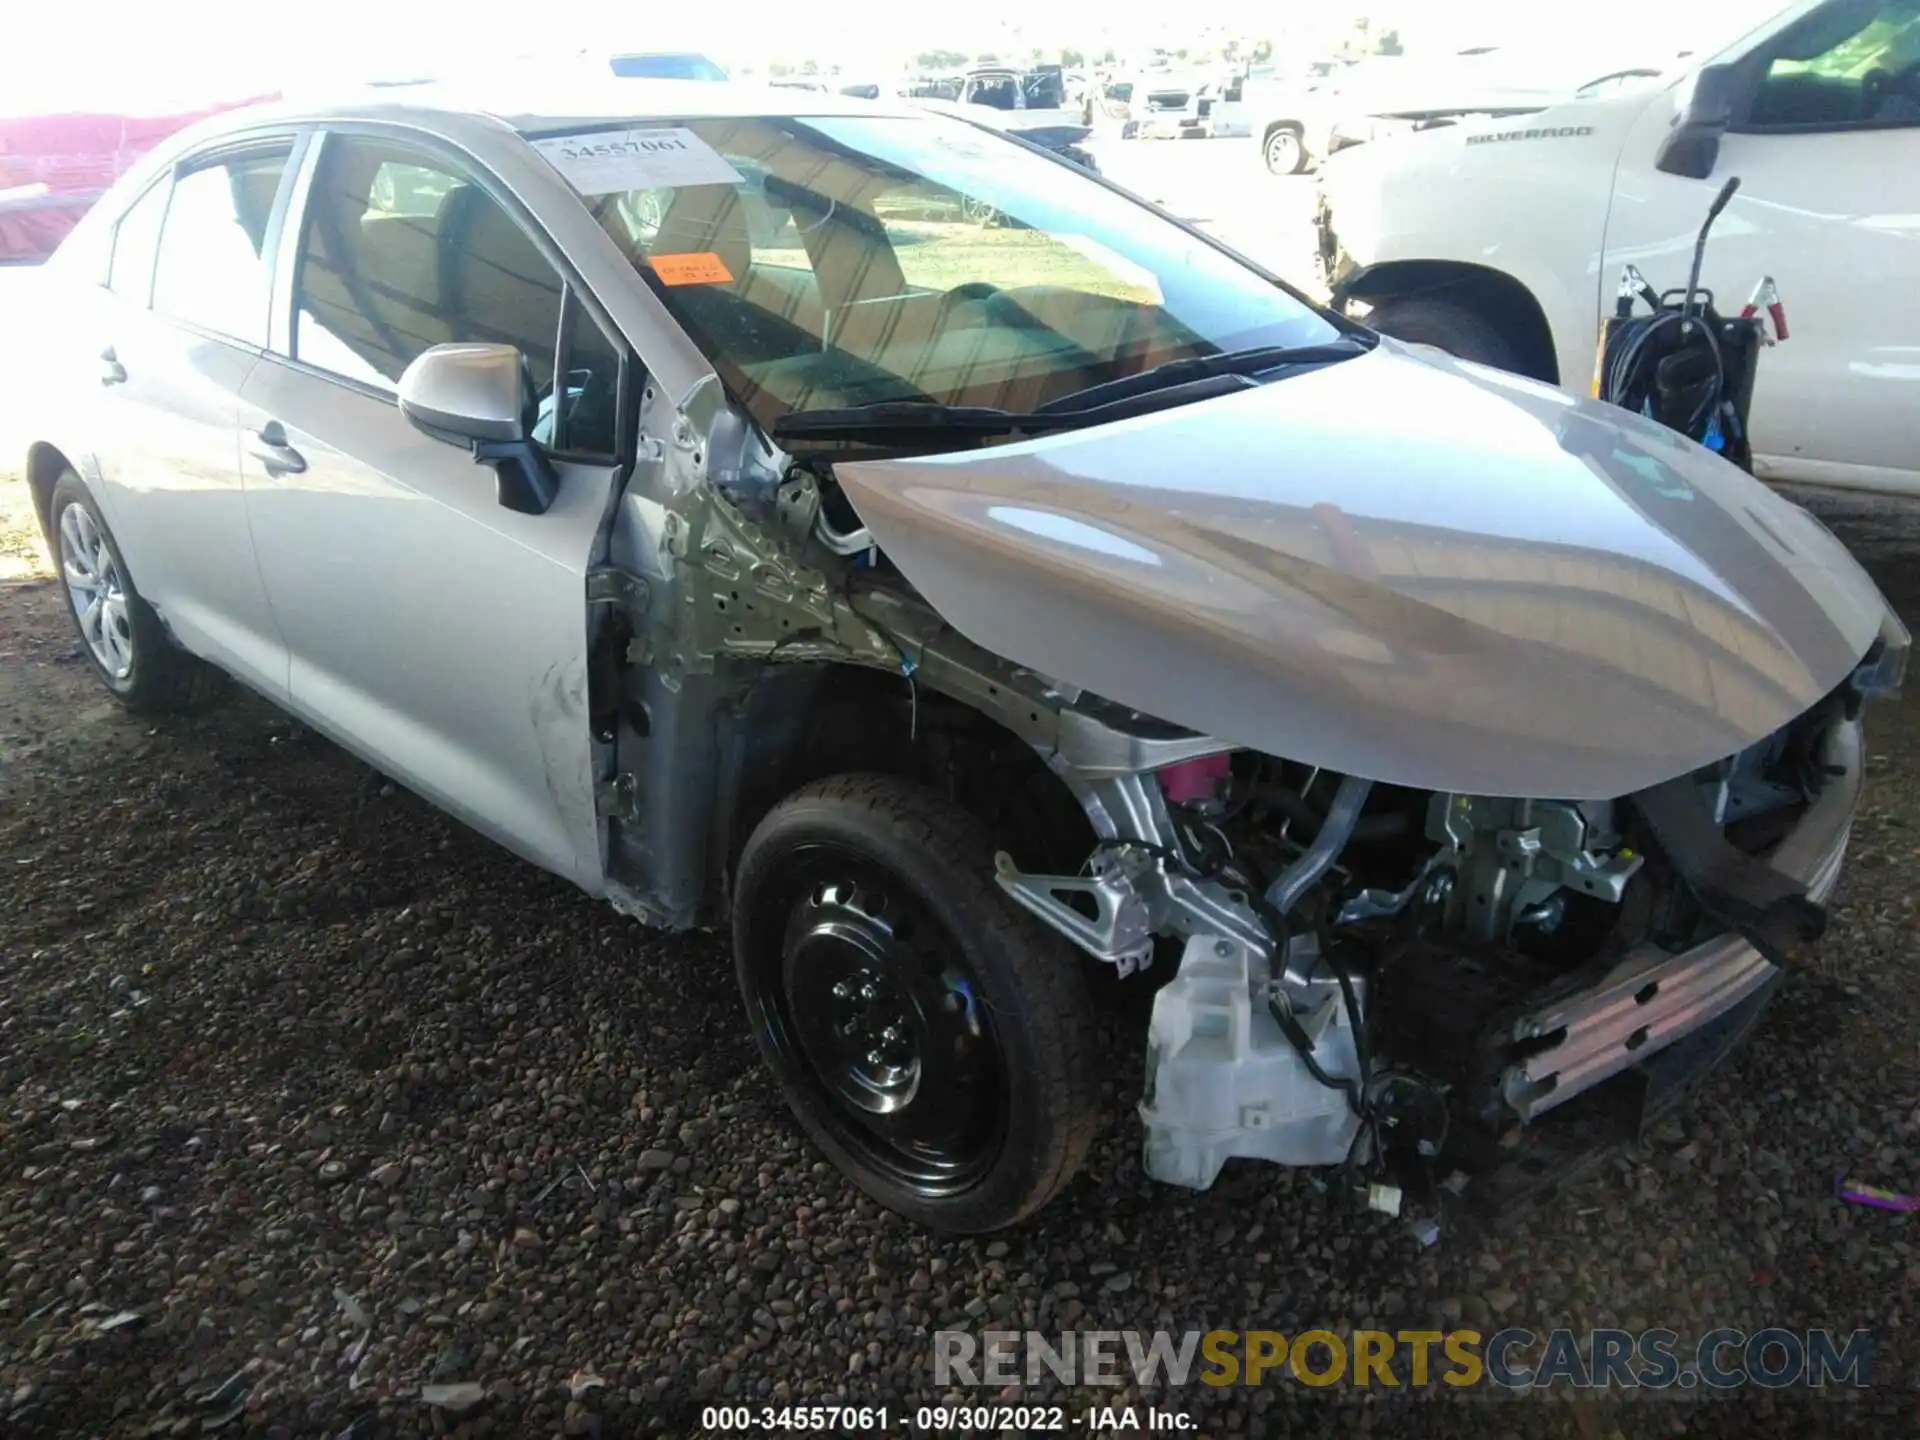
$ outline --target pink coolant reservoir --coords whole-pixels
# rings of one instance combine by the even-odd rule
[[[1166,800],[1171,806],[1210,802],[1218,799],[1231,774],[1231,756],[1227,751],[1177,763],[1158,770],[1156,774]]]

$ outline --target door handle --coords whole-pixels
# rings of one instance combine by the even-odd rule
[[[120,364],[114,347],[109,346],[101,351],[99,358],[101,363],[100,380],[103,387],[125,382],[128,378],[125,368]]]
[[[302,473],[308,468],[304,457],[288,443],[285,430],[279,421],[268,420],[255,434],[255,443],[249,447],[250,454],[259,461],[270,477]]]

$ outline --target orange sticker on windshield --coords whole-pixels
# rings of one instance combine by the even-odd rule
[[[733,278],[719,255],[712,252],[657,254],[649,257],[648,263],[664,285],[671,286],[698,284],[730,284]]]

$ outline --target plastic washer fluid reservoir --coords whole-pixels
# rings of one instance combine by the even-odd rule
[[[1188,939],[1177,976],[1156,994],[1149,1031],[1148,1089],[1139,1110],[1146,1130],[1144,1167],[1152,1178],[1198,1189],[1210,1187],[1227,1158],[1244,1156],[1292,1166],[1336,1165],[1347,1158],[1360,1124],[1341,1091],[1323,1085],[1308,1070],[1265,1004],[1265,960],[1238,943],[1209,934]],[[1314,1006],[1305,1028],[1315,1034],[1314,1059],[1331,1077],[1358,1078],[1359,1062],[1345,1007],[1331,985],[1303,987],[1298,998]]]

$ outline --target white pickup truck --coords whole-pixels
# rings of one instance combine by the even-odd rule
[[[1335,300],[1386,333],[1586,393],[1591,383],[1600,321],[1629,262],[1659,290],[1684,286],[1697,232],[1714,195],[1730,176],[1742,185],[1710,236],[1702,278],[1723,313],[1738,313],[1764,275],[1774,277],[1788,317],[1789,341],[1763,353],[1750,421],[1756,470],[1762,477],[1920,495],[1920,0],[1803,0],[1654,88],[1549,106],[1536,113],[1448,126],[1343,150],[1322,167],[1318,247]]]

